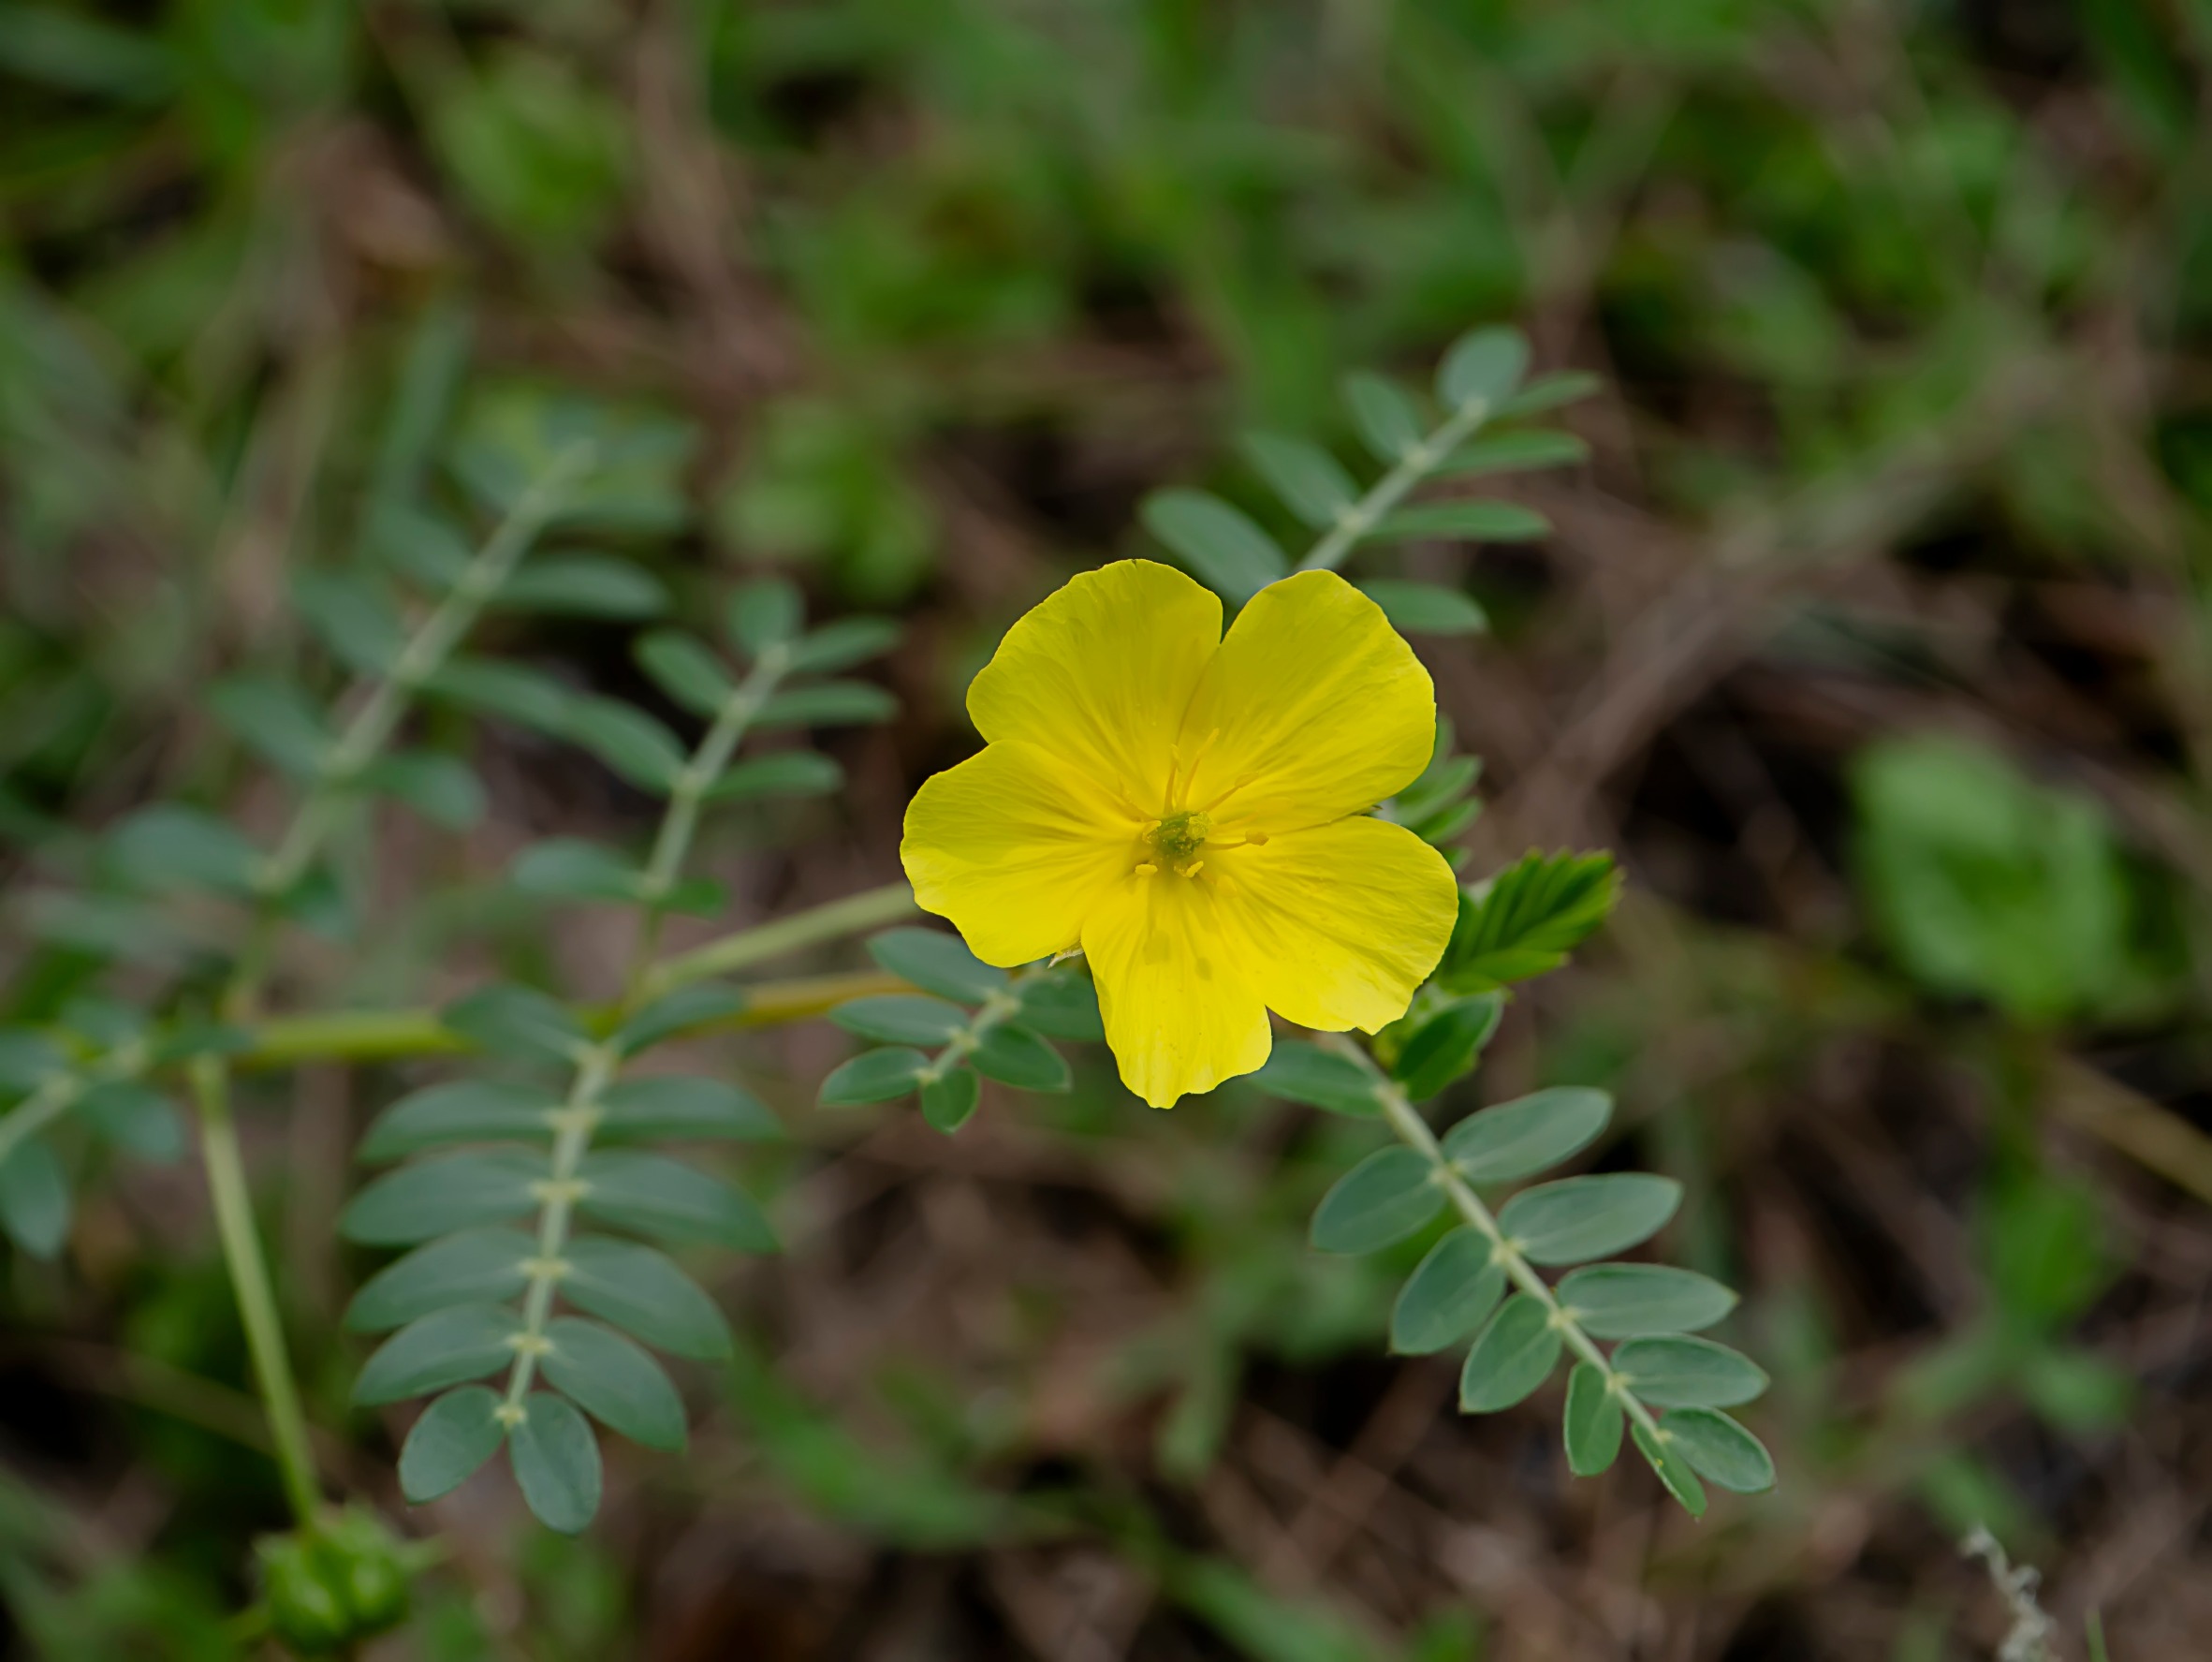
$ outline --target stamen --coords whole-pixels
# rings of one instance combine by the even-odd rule
[[[1147,877],[1156,875],[1157,867],[1150,862],[1139,862],[1135,868],[1135,875],[1141,877]]]
[[[1194,877],[1203,869],[1204,861],[1199,860],[1181,869],[1181,874],[1187,877]]]

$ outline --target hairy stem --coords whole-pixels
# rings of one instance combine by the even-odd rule
[[[1354,546],[1459,445],[1480,428],[1492,407],[1487,400],[1475,399],[1460,406],[1410,450],[1355,504],[1341,512],[1335,525],[1318,540],[1298,566],[1300,570],[1336,570]]]
[[[1401,1087],[1380,1069],[1364,1048],[1341,1035],[1317,1035],[1321,1045],[1353,1061],[1370,1076],[1385,1119],[1400,1140],[1432,1163],[1438,1182],[1461,1217],[1491,1243],[1491,1258],[1518,1289],[1537,1301],[1546,1310],[1550,1324],[1575,1357],[1599,1370],[1609,1392],[1619,1400],[1630,1420],[1662,1444],[1672,1439],[1604,1353],[1500,1227],[1494,1215],[1445,1155],[1434,1133]]]

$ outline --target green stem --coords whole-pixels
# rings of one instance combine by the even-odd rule
[[[278,901],[299,882],[333,830],[349,789],[389,741],[414,691],[444,664],[549,518],[571,477],[586,463],[591,447],[572,445],[520,497],[442,600],[409,639],[387,675],[374,684],[330,754],[277,849],[264,861],[256,885],[262,901],[219,1004],[226,1022],[253,1017],[273,951]],[[320,1490],[271,1277],[254,1226],[250,1192],[232,1111],[228,1064],[220,1057],[202,1056],[190,1066],[204,1168],[222,1245],[288,1498],[301,1525],[313,1525],[320,1508]]]
[[[469,1053],[476,1048],[465,1037],[445,1026],[436,1009],[344,1011],[275,1018],[247,1026],[248,1046],[230,1058],[238,1066],[258,1070],[285,1067],[312,1062],[371,1063]],[[740,1009],[683,1031],[699,1032],[775,1026],[820,1015],[850,999],[880,993],[913,991],[901,978],[879,971],[857,971],[752,984],[739,988],[746,1001]],[[578,1013],[595,1032],[613,1025],[618,1012],[611,1006],[583,1007]]]
[[[556,1289],[569,1268],[563,1258],[576,1202],[585,1189],[579,1173],[600,1116],[599,1098],[620,1071],[621,1056],[608,1043],[600,1043],[581,1053],[558,1125],[547,1178],[538,1187],[541,1206],[535,1253],[528,1267],[520,1331],[511,1340],[516,1355],[497,1418],[510,1429],[526,1419],[525,1400],[540,1357],[549,1349],[547,1331]],[[701,803],[725,769],[749,727],[790,668],[788,649],[779,646],[765,650],[744,680],[725,699],[708,729],[678,775],[655,838],[643,886],[643,918],[623,990],[608,1023],[609,1027],[657,994],[652,956],[668,895],[674,890],[696,832]]]
[[[780,644],[766,648],[742,684],[725,699],[694,754],[677,776],[649,860],[644,881],[645,909],[625,985],[625,1000],[636,1001],[648,984],[668,899],[675,889],[693,842],[705,795],[721,777],[749,727],[789,669],[789,648]]]
[[[207,1183],[228,1275],[234,1290],[286,1493],[298,1521],[304,1526],[315,1522],[321,1508],[320,1489],[299,1392],[290,1369],[283,1326],[269,1271],[254,1224],[250,1192],[229,1100],[227,1069],[213,1058],[200,1058],[191,1067]]]
[[[1609,1360],[1501,1228],[1493,1214],[1446,1155],[1429,1126],[1400,1086],[1379,1068],[1364,1048],[1341,1035],[1317,1035],[1319,1044],[1355,1062],[1371,1077],[1384,1117],[1400,1140],[1432,1163],[1438,1182],[1461,1217],[1491,1243],[1491,1258],[1518,1289],[1538,1302],[1547,1312],[1549,1323],[1577,1358],[1599,1370],[1610,1393],[1618,1398],[1630,1419],[1662,1445],[1672,1438],[1629,1388],[1627,1379],[1613,1368]]]
[[[1355,544],[1462,442],[1478,430],[1490,412],[1488,401],[1476,399],[1461,406],[1411,449],[1353,506],[1342,510],[1334,525],[1314,546],[1298,566],[1300,570],[1335,570]]]
[[[921,915],[908,884],[900,882],[863,891],[724,938],[662,962],[646,978],[645,994],[652,997],[694,981],[723,976],[827,941],[871,931]]]

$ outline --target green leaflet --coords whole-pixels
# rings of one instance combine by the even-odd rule
[[[1534,1392],[1549,1375],[1560,1357],[1563,1342],[1544,1303],[1530,1295],[1517,1292],[1502,1306],[1475,1341],[1461,1371],[1460,1410],[1470,1413],[1494,1412],[1512,1406]]]
[[[1680,1202],[1680,1185],[1669,1179],[1643,1173],[1611,1173],[1566,1179],[1535,1186],[1513,1197],[1499,1213],[1499,1226],[1531,1261],[1546,1265],[1570,1264],[1610,1256],[1647,1240],[1667,1222]]]
[[[1445,1348],[1472,1335],[1496,1307],[1504,1288],[1505,1273],[1493,1258],[1489,1240],[1472,1228],[1463,1227],[1444,1235],[1423,1259],[1405,1285],[1394,1305],[1391,1325],[1391,1348],[1401,1355],[1429,1354]]]
[[[897,1098],[915,1090],[930,1066],[930,1057],[907,1046],[868,1051],[845,1062],[828,1075],[820,1089],[819,1100],[827,1106],[855,1106]]]
[[[419,1505],[451,1492],[484,1464],[504,1442],[506,1432],[496,1417],[500,1395],[483,1385],[466,1385],[433,1399],[412,1426],[400,1452],[398,1474],[402,1492],[410,1503]]]
[[[1554,1088],[1480,1110],[1455,1125],[1441,1140],[1447,1158],[1468,1180],[1479,1184],[1505,1183],[1530,1176],[1563,1162],[1594,1140],[1611,1118],[1612,1103],[1606,1093],[1588,1089]]]
[[[672,1259],[655,1249],[634,1243],[595,1236],[572,1237],[562,1252],[568,1270],[560,1283],[561,1296],[568,1302],[665,1351],[694,1359],[717,1361],[731,1354],[731,1331],[718,1306]]]
[[[1663,1426],[1674,1448],[1697,1473],[1717,1486],[1739,1493],[1762,1493],[1774,1487],[1776,1476],[1772,1459],[1759,1439],[1728,1415],[1708,1408],[1684,1408],[1666,1414]]]
[[[1649,1405],[1663,1408],[1723,1407],[1749,1402],[1763,1394],[1768,1383],[1766,1374],[1740,1353],[1708,1340],[1682,1335],[1630,1339],[1618,1346],[1611,1359],[1616,1371],[1626,1376],[1634,1394]]]
[[[387,1340],[368,1360],[355,1384],[352,1400],[359,1405],[374,1405],[402,1400],[488,1375],[515,1359],[511,1340],[522,1330],[520,1315],[508,1308],[480,1304],[467,1304],[438,1311],[412,1322]]]
[[[967,1010],[942,999],[916,995],[891,994],[863,998],[842,1005],[830,1013],[837,1026],[869,1038],[889,1043],[936,1047],[946,1043],[955,1033],[966,1028],[970,1018]]]
[[[868,952],[883,969],[904,978],[928,993],[963,1004],[977,1004],[1008,985],[1007,972],[986,964],[974,957],[957,934],[918,927],[901,927],[879,933],[869,939]]]
[[[611,1150],[592,1152],[583,1161],[579,1174],[584,1187],[577,1205],[581,1213],[616,1226],[677,1243],[708,1242],[742,1252],[765,1253],[779,1250],[775,1237],[754,1201],[727,1184],[665,1156],[635,1151]]]
[[[934,1128],[948,1135],[958,1131],[973,1114],[978,1103],[980,1083],[978,1076],[973,1068],[962,1066],[951,1068],[939,1078],[924,1081],[919,1092],[924,1119]]]
[[[377,1118],[357,1147],[356,1158],[371,1163],[389,1161],[439,1145],[476,1141],[550,1141],[551,1131],[546,1116],[560,1109],[561,1101],[549,1089],[533,1084],[466,1079],[432,1085],[403,1097]]]
[[[751,1092],[725,1081],[692,1075],[652,1075],[620,1080],[602,1093],[597,1105],[603,1117],[594,1136],[599,1142],[722,1140],[777,1140],[784,1135],[781,1120]]]
[[[1255,1086],[1286,1099],[1356,1118],[1376,1118],[1382,1113],[1376,1081],[1357,1063],[1306,1042],[1278,1039],[1266,1065],[1250,1078]]]
[[[462,1303],[496,1303],[521,1292],[528,1277],[523,1265],[536,1252],[534,1238],[513,1228],[482,1228],[464,1231],[422,1245],[376,1272],[356,1294],[345,1314],[344,1326],[355,1332],[378,1332],[397,1328],[437,1310]]]
[[[1446,1199],[1436,1181],[1437,1169],[1425,1155],[1406,1147],[1392,1147],[1373,1153],[1335,1184],[1316,1209],[1311,1230],[1311,1244],[1319,1251],[1355,1255],[1379,1250],[1415,1232],[1437,1214]]]
[[[549,1347],[539,1360],[544,1378],[605,1425],[646,1446],[669,1450],[681,1449],[687,1438],[682,1402],[664,1371],[642,1347],[607,1327],[580,1318],[561,1316],[549,1324],[545,1333]]]
[[[1562,1434],[1570,1468],[1576,1476],[1593,1477],[1608,1469],[1617,1458],[1622,1438],[1625,1418],[1621,1401],[1608,1387],[1605,1372],[1587,1361],[1578,1361],[1570,1373]]]
[[[342,1237],[367,1245],[408,1245],[475,1226],[503,1221],[535,1210],[537,1202],[533,1185],[549,1175],[544,1154],[496,1151],[448,1155],[421,1161],[381,1177],[362,1189],[341,1213],[339,1228]]]
[[[1604,1264],[1575,1270],[1561,1279],[1555,1291],[1560,1300],[1591,1336],[1609,1339],[1694,1331],[1722,1319],[1737,1303],[1737,1296],[1722,1285],[1696,1272],[1655,1264]]]
[[[511,1468],[532,1513],[549,1529],[575,1535],[588,1525],[598,1508],[602,1491],[602,1466],[595,1438],[582,1414],[564,1399],[548,1391],[532,1391],[523,1402],[524,1417],[509,1433],[507,1442]]]
[[[1066,1062],[1049,1043],[1034,1032],[1013,1022],[1003,1022],[989,1029],[968,1059],[979,1072],[1001,1082],[1027,1090],[1044,1092],[1063,1092],[1072,1088],[1073,1075]]]

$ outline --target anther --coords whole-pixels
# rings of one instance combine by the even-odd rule
[[[1148,877],[1156,875],[1157,867],[1149,861],[1136,864],[1134,870],[1135,875],[1142,877]]]

